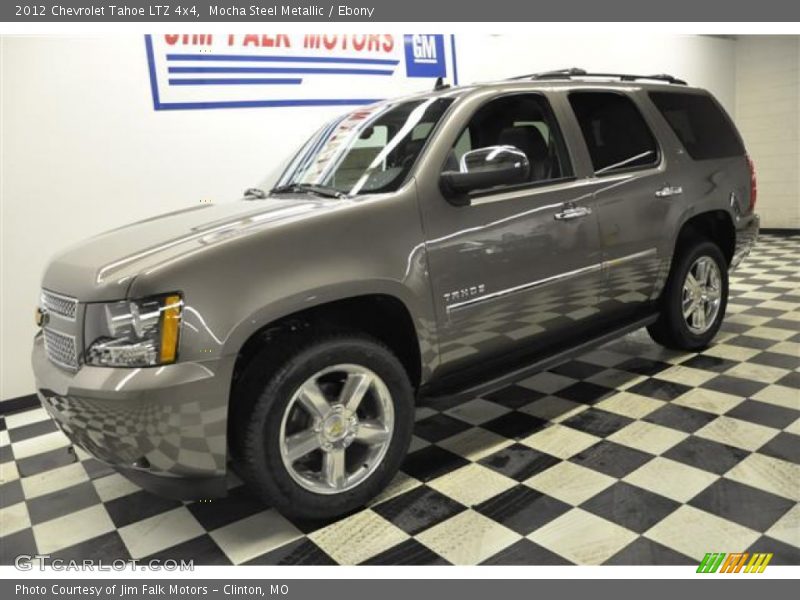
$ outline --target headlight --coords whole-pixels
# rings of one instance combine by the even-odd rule
[[[87,344],[85,359],[87,364],[102,366],[129,367],[142,367],[168,364],[176,361],[182,308],[183,303],[181,295],[174,293],[166,295],[136,300],[129,300],[110,303],[94,303],[87,305],[85,339],[92,342]]]

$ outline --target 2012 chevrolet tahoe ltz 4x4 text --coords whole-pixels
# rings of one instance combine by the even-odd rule
[[[45,271],[33,361],[40,401],[74,443],[146,488],[183,499],[223,495],[229,463],[258,495],[284,512],[323,518],[350,511],[376,495],[398,471],[411,439],[415,402],[420,398],[482,395],[643,326],[656,342],[672,348],[699,349],[711,343],[727,310],[728,272],[748,253],[758,233],[755,175],[733,123],[711,95],[668,76],[593,75],[574,69],[467,87],[448,88],[356,109],[319,129],[274,178],[236,202],[200,206],[142,221],[87,240],[56,257]]]

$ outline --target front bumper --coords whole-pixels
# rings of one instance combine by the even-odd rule
[[[152,368],[113,368],[84,366],[74,373],[59,368],[47,359],[42,336],[38,334],[34,341],[32,360],[39,399],[44,407],[72,442],[96,458],[113,466],[140,486],[161,495],[182,499],[199,499],[225,495],[227,402],[233,360],[182,363]]]
[[[760,217],[756,214],[752,214],[742,227],[741,224],[737,229],[735,247],[729,270],[734,270],[747,257],[757,241],[760,227]]]

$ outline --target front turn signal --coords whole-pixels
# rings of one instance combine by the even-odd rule
[[[174,362],[177,355],[178,342],[181,316],[182,300],[179,295],[171,295],[165,298],[165,303],[162,314],[162,319],[160,353],[160,363],[165,364]]]

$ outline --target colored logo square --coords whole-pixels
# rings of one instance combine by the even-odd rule
[[[408,77],[446,77],[446,67],[444,47],[444,36],[440,34],[412,34],[404,36],[406,71]]]

